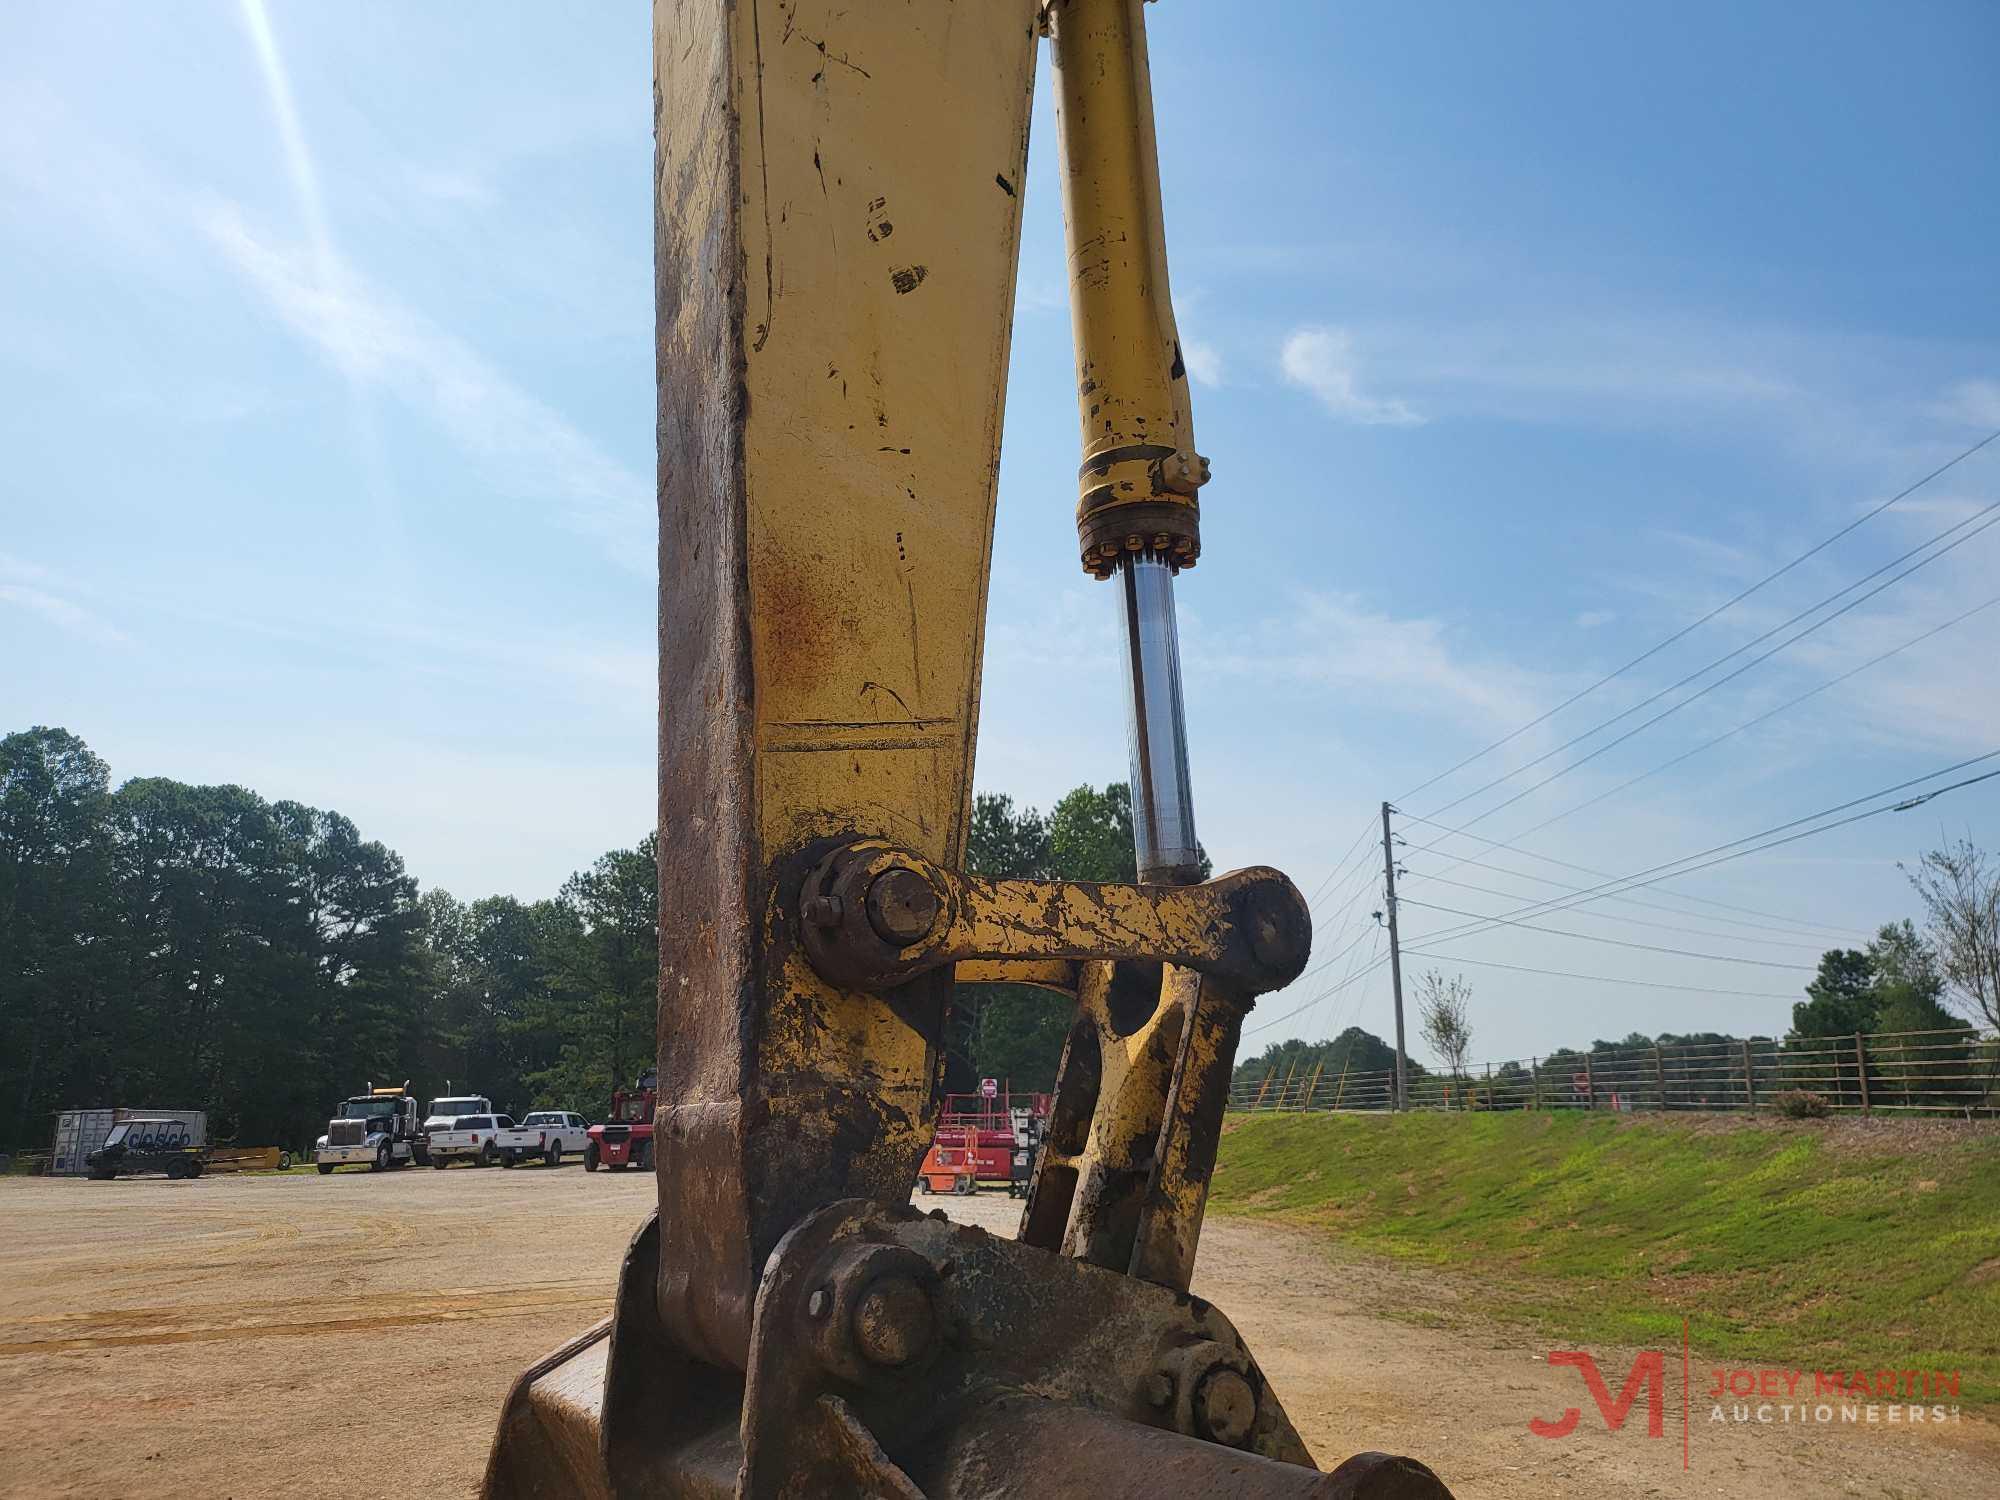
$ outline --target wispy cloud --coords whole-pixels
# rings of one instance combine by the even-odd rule
[[[1575,618],[1574,624],[1580,629],[1591,630],[1600,628],[1615,621],[1617,617],[1616,612],[1605,610],[1592,610],[1579,613]]]
[[[126,633],[94,613],[60,596],[26,584],[0,583],[0,601],[31,612],[70,633],[103,645],[125,645],[131,639]]]
[[[1345,330],[1332,327],[1309,327],[1296,330],[1284,341],[1280,363],[1286,379],[1312,393],[1335,417],[1365,425],[1412,426],[1422,424],[1426,419],[1401,399],[1369,396],[1359,388],[1351,336]]]
[[[1189,375],[1196,383],[1212,388],[1219,388],[1224,384],[1222,356],[1214,345],[1198,340],[1183,339],[1181,345],[1183,360]]]
[[[262,0],[240,0],[240,10],[255,53],[285,156],[287,167],[321,277],[331,279],[334,254],[315,162],[305,139],[287,72]]]
[[[404,178],[412,192],[422,199],[462,208],[486,208],[495,204],[496,196],[490,181],[483,175],[475,172],[412,164],[404,170]]]
[[[1199,675],[1277,676],[1295,683],[1343,689],[1368,689],[1354,694],[1354,700],[1395,705],[1396,710],[1473,724],[1484,730],[1512,727],[1537,715],[1550,695],[1551,679],[1504,661],[1483,657],[1461,645],[1448,623],[1433,617],[1397,617],[1349,594],[1298,594],[1287,613],[1264,621],[1247,636],[1226,632],[1212,639],[1199,621],[1189,632],[1189,654]]]
[[[2000,379],[1972,379],[1959,382],[1948,389],[1941,407],[1941,413],[1946,419],[1988,429],[2000,427]]]
[[[1744,577],[1769,570],[1764,559],[1740,546],[1669,527],[1654,526],[1646,530],[1655,545],[1662,545],[1679,553],[1703,575],[1719,575],[1726,578]]]
[[[522,498],[557,501],[568,523],[604,542],[614,559],[640,573],[651,570],[651,488],[641,477],[604,453],[560,414],[510,382],[453,335],[371,286],[335,254],[321,275],[311,257],[254,231],[234,204],[217,203],[201,219],[201,228],[216,251],[260,294],[274,313],[350,381],[378,389],[436,420],[460,447],[487,466],[490,478]]]

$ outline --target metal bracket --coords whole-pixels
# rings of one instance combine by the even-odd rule
[[[658,1234],[651,1218],[634,1241],[622,1275],[615,1318],[531,1367],[511,1393],[482,1489],[484,1500],[788,1500],[837,1495],[902,1500],[1036,1500],[1059,1494],[1130,1500],[1167,1494],[1216,1500],[1451,1500],[1440,1480],[1416,1461],[1366,1452],[1321,1475],[1234,1326],[1206,1301],[901,1207],[844,1199],[809,1216],[779,1242],[758,1290],[748,1378],[697,1363],[673,1346],[650,1308]]]
[[[1256,866],[1188,887],[987,879],[954,872],[884,840],[856,839],[832,848],[808,875],[799,892],[797,910],[802,945],[815,970],[832,984],[882,990],[947,964],[968,961],[1135,959],[1179,965],[1221,980],[1246,1000],[1287,984],[1303,970],[1310,950],[1311,914],[1291,880],[1276,870]]]
[[[1290,1421],[1230,1322],[1204,1301],[913,1210],[848,1200],[814,1213],[779,1242],[760,1284],[745,1397],[742,1496],[755,1500],[810,1493],[937,1497],[1077,1493],[1072,1468],[1085,1451],[1121,1453],[1122,1483],[1092,1490],[1101,1500],[1162,1493],[1161,1476],[1176,1464],[1229,1481],[1226,1493],[1248,1496],[1308,1494],[1322,1479]],[[1009,1455],[1003,1484],[981,1459],[997,1445]],[[1005,1436],[1015,1426],[1038,1436],[1017,1446]]]

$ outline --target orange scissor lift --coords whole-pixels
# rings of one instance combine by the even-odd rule
[[[1005,1186],[1012,1197],[1024,1194],[1053,1103],[1052,1093],[1024,1093],[1017,1101],[999,1080],[984,1079],[979,1093],[947,1095],[932,1142],[919,1171],[918,1188],[923,1193],[971,1194],[984,1185]]]

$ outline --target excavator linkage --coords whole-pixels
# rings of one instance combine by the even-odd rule
[[[485,1478],[488,1500],[572,1497],[1306,1496],[1430,1500],[1448,1493],[1421,1463],[1369,1452],[1321,1474],[1245,1342],[1222,1312],[1188,1292],[1242,1017],[1306,966],[1311,918],[1289,879],[1258,867],[1199,883],[1172,611],[1174,577],[1198,561],[1203,482],[1168,288],[1142,0],[654,0],[658,377],[660,979],[654,1159],[659,1202],[626,1253],[611,1317],[525,1372],[508,1398]],[[993,880],[963,874],[1002,418],[1036,57],[1044,34],[1054,55],[1083,446],[1075,524],[1084,571],[1112,582],[1124,625],[1139,885]],[[917,1212],[907,1202],[937,1117],[953,982],[1033,983],[1075,1009],[1049,1129],[1015,1240]]]

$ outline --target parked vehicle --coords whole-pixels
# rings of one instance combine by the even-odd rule
[[[974,1194],[982,1184],[1005,1185],[1010,1197],[1025,1196],[1054,1099],[1048,1094],[1025,1094],[1019,1102],[995,1080],[986,1079],[977,1095],[947,1095],[932,1144],[921,1166],[917,1185],[922,1193]]]
[[[417,1157],[419,1165],[426,1164],[428,1157],[428,1139],[433,1132],[451,1130],[456,1120],[467,1116],[491,1114],[495,1112],[493,1103],[485,1096],[451,1096],[433,1099],[429,1101],[421,1128],[424,1143]]]
[[[541,1160],[548,1166],[559,1166],[564,1155],[584,1152],[588,1143],[588,1128],[581,1115],[560,1111],[536,1111],[528,1114],[517,1128],[498,1131],[495,1141],[504,1166],[511,1167],[524,1160]]]
[[[188,1126],[193,1146],[206,1145],[206,1111],[158,1107],[117,1107],[67,1110],[59,1112],[47,1170],[50,1175],[86,1176],[88,1155],[102,1147],[114,1126],[121,1122],[179,1120]]]
[[[408,1084],[378,1088],[369,1083],[366,1093],[346,1099],[315,1145],[315,1161],[320,1175],[328,1175],[340,1165],[359,1164],[379,1172],[424,1161],[424,1138],[417,1117],[417,1102],[408,1093]]]
[[[451,1121],[449,1129],[433,1129],[429,1134],[429,1159],[432,1167],[442,1170],[454,1160],[469,1160],[480,1166],[491,1166],[503,1160],[499,1136],[516,1128],[508,1115],[480,1114],[458,1117]]]
[[[642,1072],[632,1090],[615,1090],[607,1122],[589,1127],[584,1163],[587,1170],[594,1171],[601,1165],[618,1172],[630,1165],[649,1170],[652,1164],[653,1119],[657,1102],[657,1071],[651,1068]]]
[[[189,1124],[179,1119],[140,1119],[115,1123],[102,1145],[87,1156],[87,1176],[93,1180],[111,1180],[118,1176],[158,1172],[174,1179],[201,1177],[204,1167],[204,1148],[196,1144]]]

